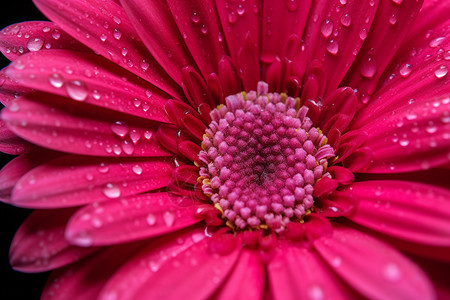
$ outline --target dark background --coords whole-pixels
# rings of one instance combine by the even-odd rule
[[[17,299],[24,299],[29,300],[39,299],[40,295],[49,273],[31,274],[26,274],[15,271],[11,269],[8,258],[9,246],[16,230],[31,211],[23,209],[9,206],[0,202],[0,283],[0,299],[4,300]],[[0,10],[0,30],[11,24],[29,20],[43,20],[47,19],[36,9],[31,0],[13,0],[6,3],[2,3],[2,7]],[[0,167],[13,158],[13,156],[7,155],[0,152]],[[0,54],[0,68],[4,67],[10,62]]]

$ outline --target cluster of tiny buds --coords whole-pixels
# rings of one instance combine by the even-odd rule
[[[211,112],[212,121],[205,133],[199,158],[204,163],[200,168],[200,179],[204,194],[208,196],[219,210],[229,226],[237,230],[252,229],[270,229],[280,233],[290,221],[300,221],[314,206],[313,192],[315,182],[325,176],[331,177],[326,171],[328,158],[334,157],[334,149],[327,144],[327,139],[319,129],[315,128],[307,116],[308,108],[300,105],[300,100],[283,94],[268,93],[267,83],[259,82],[257,91],[233,95],[226,98],[226,104],[215,109]]]

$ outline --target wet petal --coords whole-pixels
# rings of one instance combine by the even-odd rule
[[[97,53],[112,61],[127,70],[141,77],[175,97],[180,94],[173,82],[138,39],[135,31],[123,8],[116,3],[112,1],[107,2],[99,0],[77,1],[45,0],[36,0],[35,4],[49,19],[53,21],[65,31],[76,39],[92,49]]]
[[[127,242],[149,237],[158,236],[165,234],[187,227],[200,221],[199,219],[194,219],[192,200],[169,194],[170,193],[150,193],[136,196],[107,201],[102,203],[95,203],[81,209],[71,218],[66,231],[66,237],[70,242],[81,246],[104,245],[108,245]],[[179,202],[183,202],[183,206],[179,205]]]
[[[159,121],[167,122],[164,106],[169,96],[154,86],[103,58],[96,55],[65,50],[50,50],[46,51],[31,53],[16,60],[6,70],[7,75],[25,86],[33,89],[67,97],[75,101],[79,101],[141,117]]]
[[[7,128],[5,123],[0,119],[0,150],[1,152],[13,155],[18,155],[25,152],[29,151],[32,146],[31,144],[17,136],[12,131]]]
[[[367,227],[395,237],[420,244],[450,247],[450,215],[448,207],[450,203],[450,193],[447,189],[439,188],[430,185],[401,181],[380,180],[353,183],[351,187],[337,193],[338,198],[354,198],[359,203],[354,214],[347,216],[350,220]]]
[[[81,248],[69,244],[64,236],[64,232],[67,221],[73,213],[75,209],[66,209],[64,210],[40,210],[33,212],[21,226],[15,235],[11,245],[10,254],[10,261],[14,269],[24,272],[41,272],[53,269],[69,264],[82,258],[97,250],[97,248]]]
[[[347,77],[344,81],[344,85],[349,86],[356,87],[363,98],[374,93],[377,86],[379,79],[392,58],[395,54],[406,35],[409,29],[414,23],[423,1],[380,1],[375,18],[369,32],[368,30],[359,33],[361,38],[366,40],[350,70]]]
[[[145,119],[133,118],[128,115],[85,104],[80,101],[68,101],[64,98],[54,95],[39,93],[24,96],[10,104],[7,109],[2,111],[2,119],[13,132],[24,139],[41,146],[65,152],[88,155],[111,156],[166,156],[171,155],[158,144],[154,135],[157,129],[157,123]],[[72,86],[73,92],[80,99],[87,95],[84,87],[80,82]]]
[[[70,49],[75,51],[90,52],[90,50],[63,31],[56,25],[50,22],[42,21],[31,21],[11,25],[0,31],[0,51],[11,61],[16,59],[20,56],[29,52],[34,52],[42,50],[55,49]]]
[[[340,280],[328,266],[323,261],[317,253],[306,248],[289,245],[285,245],[269,263],[268,268],[269,279],[272,291],[275,299],[351,299],[357,296],[344,282]]]
[[[326,95],[337,87],[348,71],[363,43],[364,39],[360,38],[361,34],[369,31],[377,11],[378,1],[367,1],[361,2],[345,1],[345,5],[338,1],[331,0],[327,1],[314,2],[312,7],[306,28],[305,37],[305,46],[311,55],[310,61],[317,59],[322,61],[327,75],[327,84]]]
[[[28,172],[37,166],[56,157],[57,154],[49,151],[37,150],[38,151],[29,152],[21,155],[13,159],[0,170],[0,201],[2,201],[11,204],[11,194],[15,185],[19,179],[23,176]]]
[[[129,159],[125,161],[116,159],[103,159],[81,156],[67,155],[39,166],[30,171],[17,182],[12,195],[12,203],[17,206],[39,208],[53,208],[75,206],[83,204],[109,200],[136,194],[160,188],[166,186],[170,180],[173,167],[170,161],[159,159]]]
[[[115,274],[105,287],[99,299],[103,300],[110,299],[111,295],[123,300],[130,299],[149,299],[153,298],[178,299],[188,296],[193,299],[205,299],[212,295],[229,274],[238,257],[240,250],[237,246],[234,251],[228,255],[218,255],[208,250],[209,238],[205,238],[204,229],[195,229],[157,239],[140,253],[134,257]]]
[[[181,84],[181,69],[185,66],[195,66],[195,63],[186,45],[169,8],[166,1],[153,1],[123,0],[121,3],[125,10],[143,43],[161,66],[170,76],[176,83]]]
[[[323,258],[334,270],[338,274],[349,284],[367,298],[384,299],[434,299],[434,293],[431,283],[421,269],[396,250],[388,245],[366,234],[360,232],[348,227],[334,225],[333,236],[314,240],[314,246]]]
[[[74,295],[81,299],[95,299],[100,292],[103,286],[120,266],[124,263],[140,248],[145,245],[141,242],[137,243],[129,243],[122,245],[108,247],[83,260],[83,263],[76,263],[61,269],[56,270],[52,272],[42,293],[41,300],[63,300],[74,297]]]
[[[215,6],[214,0],[207,0],[177,1],[169,0],[168,4],[180,31],[188,48],[205,79],[211,73],[218,73],[218,63],[222,56],[226,54],[226,46],[224,43],[223,33],[220,27],[218,17]]]
[[[218,294],[215,295],[214,299],[223,300],[243,298],[242,299],[254,300],[262,299],[265,281],[265,269],[259,257],[258,253],[252,251],[248,251],[243,250],[232,272],[224,285],[219,289]]]
[[[5,68],[0,71],[0,101],[3,105],[7,106],[10,102],[18,97],[23,94],[31,91],[31,89],[20,84],[13,80],[5,74],[7,72],[5,72],[7,68]]]

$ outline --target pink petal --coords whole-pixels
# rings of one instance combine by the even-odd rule
[[[171,155],[159,145],[153,136],[157,128],[157,123],[97,107],[88,105],[78,101],[69,101],[65,98],[53,95],[39,93],[21,97],[9,105],[6,110],[2,110],[2,118],[11,130],[19,136],[35,144],[60,151],[86,155],[109,156],[166,156]],[[74,86],[79,96],[84,94],[82,85]]]
[[[74,206],[113,199],[141,193],[167,186],[170,179],[173,167],[169,160],[155,159],[130,159],[126,160],[108,159],[100,160],[94,157],[67,155],[43,164],[29,172],[18,181],[12,194],[12,203],[17,206],[39,208],[53,208]]]
[[[54,50],[49,50],[27,54],[14,61],[6,71],[7,75],[24,85],[33,89],[67,97],[75,101],[79,101],[145,118],[164,122],[168,122],[164,108],[169,96],[160,90],[134,75],[127,72],[104,58],[92,54],[68,51]]]
[[[198,218],[194,219],[192,200],[188,199],[184,199],[184,207],[177,204],[181,197],[165,193],[150,193],[141,195],[98,203],[91,204],[81,209],[71,218],[66,231],[66,237],[71,243],[82,246],[103,245],[107,245],[132,241],[145,238],[162,235],[183,228],[187,227],[200,221]]]
[[[262,299],[264,291],[265,277],[265,270],[264,266],[260,260],[259,255],[257,252],[247,250],[243,250],[232,272],[226,282],[222,286],[214,298],[218,300],[241,299],[253,300]]]
[[[125,0],[120,2],[129,17],[143,43],[147,48],[156,60],[175,82],[181,85],[181,69],[185,66],[196,66],[194,62],[179,30],[166,1],[151,1]]]
[[[429,185],[403,181],[384,180],[382,181],[370,181],[353,183],[351,187],[337,193],[338,197],[353,198],[359,203],[354,214],[348,216],[349,219],[359,224],[392,236],[421,244],[450,247],[450,213],[446,206],[450,205],[450,193],[447,189],[439,188]]]
[[[382,173],[414,171],[447,164],[450,158],[448,150],[450,146],[450,117],[449,113],[450,103],[448,96],[450,89],[450,84],[446,84],[448,79],[436,78],[433,71],[439,68],[442,63],[436,62],[425,69],[417,70],[406,80],[391,87],[380,94],[375,100],[358,112],[354,127],[362,125],[360,129],[368,134],[365,146],[370,148],[373,153],[372,162],[366,171],[374,173]]]
[[[354,60],[356,54],[362,46],[364,39],[360,38],[362,32],[369,32],[376,13],[378,5],[378,1],[349,1],[343,6],[339,1],[331,0],[327,1],[313,2],[304,37],[306,47],[311,55],[310,61],[317,59],[322,61],[327,75],[327,85],[326,94],[328,94],[336,88],[344,77]]]
[[[218,72],[218,63],[222,56],[227,54],[226,46],[223,39],[223,34],[218,18],[215,6],[214,0],[206,0],[177,1],[172,0],[167,1],[175,21],[179,29],[183,34],[184,40],[187,46],[202,74],[205,79],[209,74]]]
[[[244,87],[247,91],[256,89],[256,83],[259,79],[259,58],[261,47],[261,28],[263,13],[263,9],[261,1],[254,0],[250,0],[243,2],[236,2],[221,0],[215,0],[222,26],[231,57],[238,70],[242,70],[241,76],[244,83]]]
[[[314,241],[314,246],[323,258],[334,270],[343,279],[355,289],[366,297],[376,299],[434,299],[434,293],[431,283],[421,269],[414,264],[398,251],[383,242],[351,228],[335,225],[332,237],[325,237]]]
[[[5,203],[11,204],[11,194],[15,185],[19,179],[23,176],[28,172],[40,164],[45,162],[56,157],[56,154],[48,151],[38,151],[29,152],[21,155],[13,159],[0,170],[0,201],[7,202]]]
[[[16,135],[10,130],[7,128],[5,123],[0,119],[0,150],[1,152],[13,155],[18,155],[25,152],[29,151],[32,145],[27,142]]]
[[[228,255],[218,255],[208,250],[209,238],[206,238],[202,228],[188,230],[156,240],[140,253],[135,256],[114,275],[105,287],[98,299],[105,300],[114,297],[121,300],[134,299],[184,299],[188,294],[190,299],[207,299],[218,289],[231,271],[238,258],[240,247],[236,247],[234,251]]]
[[[264,63],[270,63],[274,61],[276,57],[283,59],[288,49],[286,49],[288,40],[293,37],[302,37],[305,26],[310,9],[312,0],[308,0],[306,1],[288,1],[287,5],[281,7],[278,2],[270,1],[265,1],[263,4],[263,20],[271,20],[262,23],[262,32],[264,32],[262,39],[262,54],[261,54]]]
[[[82,1],[36,0],[35,4],[49,19],[53,21],[65,31],[76,39],[106,58],[112,61],[127,70],[141,77],[170,94],[174,96],[179,95],[179,90],[173,82],[138,39],[135,31],[123,8],[112,1],[92,0]]]
[[[105,284],[118,268],[124,263],[140,248],[145,245],[141,242],[137,243],[129,243],[121,245],[108,247],[99,251],[93,255],[85,259],[80,263],[73,264],[64,268],[52,272],[42,293],[41,300],[64,300],[73,298],[75,294],[78,299],[95,299]]]
[[[23,94],[31,91],[31,89],[20,84],[13,80],[5,74],[7,72],[5,72],[7,68],[5,68],[0,71],[0,84],[1,88],[0,91],[0,101],[3,105],[7,106],[10,102],[18,97]]]
[[[348,77],[344,80],[344,85],[353,87],[357,87],[363,97],[373,94],[377,86],[378,82],[386,67],[398,49],[410,28],[414,22],[422,4],[423,0],[419,1],[404,1],[398,5],[395,1],[380,1],[378,9],[369,32],[369,27],[364,31],[360,32],[359,37],[366,40],[351,68],[348,73]]]
[[[347,284],[343,283],[323,261],[317,253],[309,249],[292,245],[283,245],[279,250],[277,254],[270,262],[268,266],[269,279],[274,299],[345,299],[352,299],[356,297],[355,292],[350,289]]]
[[[73,213],[75,209],[67,209],[65,210],[40,210],[33,212],[21,226],[15,235],[11,245],[10,254],[10,261],[14,269],[24,272],[41,272],[53,269],[69,264],[82,258],[97,250],[97,248],[82,248],[70,245],[64,237],[64,232],[68,219]]]
[[[90,51],[89,49],[74,39],[54,24],[50,22],[40,21],[30,21],[11,25],[0,31],[0,51],[11,61],[16,59],[20,56],[29,52],[52,49],[68,49],[85,52]]]

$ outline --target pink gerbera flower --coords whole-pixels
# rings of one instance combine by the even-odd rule
[[[11,245],[11,264],[17,271],[34,272],[53,270],[41,298],[46,299],[352,299],[431,299],[450,296],[447,284],[450,258],[450,211],[449,172],[450,148],[449,1],[391,0],[264,1],[256,0],[149,1],[141,0],[34,0],[35,4],[53,22],[26,22],[5,27],[0,36],[1,52],[13,62],[1,72],[2,115],[1,151],[20,155],[1,170],[1,201],[35,210],[19,229]]]

